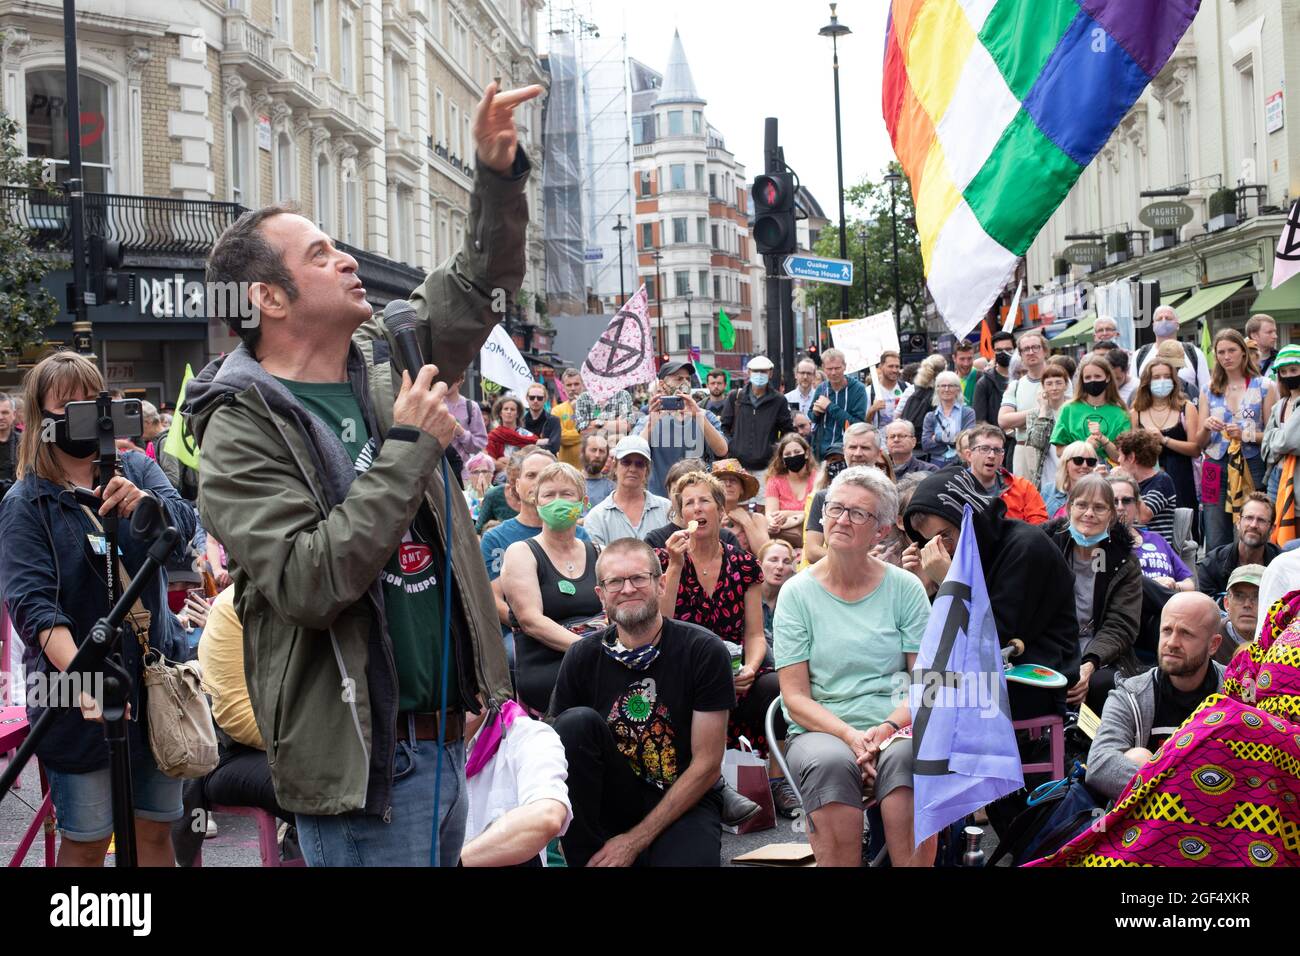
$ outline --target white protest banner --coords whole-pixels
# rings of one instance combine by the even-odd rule
[[[502,325],[496,325],[481,351],[481,373],[483,377],[497,384],[506,392],[511,392],[521,396],[526,394],[528,388],[534,381],[529,366]]]
[[[845,353],[847,374],[878,365],[882,352],[899,350],[899,341],[892,311],[886,311],[866,318],[833,325],[830,330],[834,347]]]

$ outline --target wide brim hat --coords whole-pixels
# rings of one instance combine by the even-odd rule
[[[742,484],[742,501],[754,497],[759,491],[759,481],[745,469],[736,458],[718,460],[712,464],[711,472],[715,477],[730,476],[740,480]]]

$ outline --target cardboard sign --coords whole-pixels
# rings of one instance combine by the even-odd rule
[[[863,319],[855,320],[832,326],[830,330],[834,347],[844,352],[846,360],[846,373],[850,374],[877,365],[883,351],[899,351],[899,339],[892,312],[886,311]]]

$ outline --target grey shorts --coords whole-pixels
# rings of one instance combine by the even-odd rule
[[[811,813],[830,803],[841,803],[859,807],[864,801],[862,774],[848,745],[833,735],[815,732],[805,732],[792,737],[786,757],[798,785],[805,812]],[[901,738],[892,742],[877,758],[877,777],[872,799],[881,799],[897,788],[913,786],[912,741],[908,738]]]

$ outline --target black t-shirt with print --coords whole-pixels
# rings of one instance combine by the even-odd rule
[[[691,763],[691,725],[694,711],[729,711],[736,703],[730,655],[716,636],[704,628],[684,622],[665,620],[658,657],[646,670],[634,671],[612,659],[600,645],[610,631],[584,638],[569,648],[561,666],[550,708],[552,716],[574,707],[590,707],[605,718],[620,752],[626,756],[634,773],[663,790],[677,780]]]

